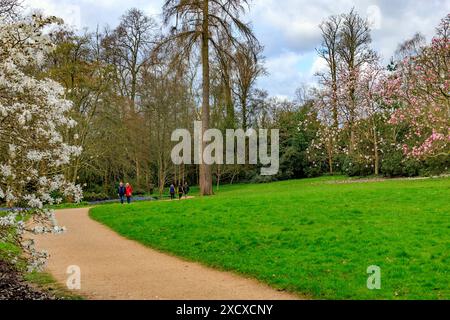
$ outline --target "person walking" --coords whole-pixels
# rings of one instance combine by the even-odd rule
[[[190,188],[187,182],[185,182],[183,190],[184,190],[184,194],[186,199],[187,199],[190,189]]]
[[[181,184],[178,186],[178,190],[179,200],[183,199],[182,198],[184,193],[183,186]]]
[[[123,206],[124,202],[126,193],[126,189],[123,182],[120,182],[118,190],[118,195],[121,203]]]
[[[132,186],[128,183],[127,183],[125,188],[126,190],[125,194],[127,199],[127,203],[130,204],[132,199],[133,191],[133,190]]]
[[[171,184],[170,189],[170,194],[171,200],[174,200],[175,198],[175,188],[174,184]]]

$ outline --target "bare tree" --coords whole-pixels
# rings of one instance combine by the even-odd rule
[[[372,41],[371,34],[370,25],[367,19],[363,19],[354,9],[350,13],[342,15],[342,23],[339,34],[339,44],[337,50],[340,57],[343,63],[343,68],[347,74],[346,81],[348,85],[347,100],[345,111],[347,118],[350,131],[350,152],[353,151],[355,144],[355,134],[354,130],[355,122],[357,117],[356,112],[357,105],[356,88],[358,73],[361,67],[365,64],[369,64],[377,59],[375,52],[369,47]]]
[[[112,33],[111,38],[112,53],[114,54],[119,73],[121,88],[123,95],[129,99],[132,111],[135,111],[138,80],[139,74],[148,57],[148,53],[151,49],[151,46],[154,41],[156,33],[156,23],[152,18],[147,16],[140,10],[133,8],[123,15],[120,24]]]
[[[152,45],[156,43],[157,29],[157,25],[153,18],[147,16],[140,10],[134,8],[127,11],[122,17],[119,26],[112,32],[107,34],[103,42],[107,50],[107,54],[111,62],[117,70],[116,74],[117,78],[116,83],[118,90],[122,96],[128,103],[124,105],[123,115],[125,119],[125,124],[127,128],[127,139],[129,143],[131,161],[134,163],[136,174],[136,183],[139,188],[141,183],[142,173],[142,162],[146,161],[139,156],[144,134],[143,127],[144,120],[139,114],[138,91],[137,91],[142,69],[145,64],[150,58],[149,52],[153,49]]]
[[[293,101],[296,104],[300,107],[304,106],[309,103],[314,99],[313,96],[313,92],[312,88],[309,84],[305,83],[301,83],[295,92],[295,97]]]
[[[422,49],[426,44],[426,40],[425,36],[420,33],[416,33],[412,38],[405,41],[399,45],[396,51],[395,55],[397,60],[403,60],[404,58],[416,56],[420,54],[422,50]]]
[[[326,61],[328,68],[328,74],[319,75],[325,80],[329,80],[331,83],[331,99],[333,119],[335,128],[338,128],[339,124],[338,113],[338,96],[337,92],[338,88],[337,80],[338,72],[338,61],[339,59],[338,50],[340,38],[340,30],[342,22],[342,16],[331,16],[328,20],[324,21],[320,26],[322,34],[322,46],[317,51],[319,56]]]
[[[261,62],[263,59],[262,55],[263,47],[256,43],[247,43],[242,45],[238,48],[235,56],[236,66],[237,94],[240,103],[242,114],[242,126],[245,131],[248,126],[248,103],[251,91],[255,84],[258,77],[267,73]]]
[[[184,182],[184,177],[180,176],[184,173],[184,166],[178,167],[171,164],[171,147],[169,143],[171,137],[171,133],[177,128],[186,127],[190,121],[193,112],[194,106],[189,90],[189,80],[186,76],[185,67],[181,66],[177,69],[171,68],[169,61],[170,56],[167,55],[158,60],[153,59],[151,63],[146,64],[143,69],[141,86],[139,89],[144,114],[148,131],[148,136],[150,140],[148,153],[151,157],[155,168],[159,187],[160,196],[162,196],[166,183],[171,181],[170,171],[174,172],[172,183],[179,184]]]
[[[322,121],[327,124],[327,128],[323,128],[323,134],[326,139],[325,145],[326,147],[330,173],[333,174],[335,151],[335,146],[337,135],[339,128],[339,108],[338,85],[339,65],[341,62],[339,52],[341,29],[343,18],[340,14],[330,17],[322,23],[319,27],[322,33],[322,42],[321,46],[317,51],[318,55],[326,62],[328,70],[318,74],[321,84],[327,89],[317,92],[315,107],[318,109],[318,114],[323,117]],[[323,119],[328,116],[331,119]]]
[[[221,78],[221,85],[223,92],[223,97],[225,101],[225,123],[227,128],[235,127],[235,108],[233,96],[233,70],[235,62],[232,52],[228,52],[227,48],[230,48],[230,43],[226,36],[222,36],[218,35],[218,40],[217,41],[222,49],[222,50],[217,53],[217,57],[219,69],[219,71]]]

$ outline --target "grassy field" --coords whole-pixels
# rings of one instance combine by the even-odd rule
[[[125,236],[157,249],[210,266],[251,276],[280,289],[319,299],[450,299],[450,178],[408,181],[398,180],[364,183],[344,183],[339,179],[324,178],[259,185],[243,185],[223,187],[214,197],[172,202],[137,203],[130,206],[110,205],[97,207],[91,210],[91,216]],[[367,290],[367,268],[372,265],[381,266],[382,280],[382,290]]]
[[[83,296],[79,295],[63,286],[63,285],[57,282],[51,274],[42,272],[35,272],[29,273],[24,274],[24,278],[27,282],[44,291],[55,297],[60,300],[86,300]]]

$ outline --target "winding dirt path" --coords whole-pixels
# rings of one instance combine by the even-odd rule
[[[54,235],[36,236],[37,248],[47,250],[50,254],[48,270],[58,281],[65,285],[66,281],[69,276],[66,272],[68,267],[74,265],[79,266],[81,270],[81,289],[80,294],[90,299],[101,300],[172,300],[284,300],[299,299],[299,297],[274,290],[254,280],[248,279],[229,273],[214,270],[195,263],[187,262],[175,257],[170,256],[148,248],[136,242],[125,239],[101,224],[89,218],[88,209],[57,210],[56,216],[60,225],[67,227],[68,231],[61,235]]]

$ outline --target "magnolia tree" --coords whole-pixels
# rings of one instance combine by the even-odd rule
[[[448,157],[450,148],[450,76],[449,69],[450,47],[450,14],[441,23],[437,30],[437,34],[433,39],[430,45],[422,47],[417,54],[406,58],[399,62],[396,70],[389,78],[384,85],[384,93],[385,103],[391,105],[399,104],[399,108],[394,112],[390,120],[391,125],[407,124],[409,131],[401,148],[406,156],[419,159],[424,159],[442,156]]]
[[[387,120],[390,115],[382,107],[383,95],[382,84],[384,83],[386,75],[386,70],[377,61],[373,63],[364,65],[359,75],[356,93],[359,102],[357,110],[358,124],[358,139],[356,143],[356,153],[367,168],[371,169],[375,175],[379,175],[380,171],[382,148],[384,143],[384,139],[380,128]]]
[[[72,106],[70,101],[64,99],[64,90],[57,82],[36,76],[45,56],[53,47],[48,34],[48,26],[61,21],[53,17],[49,18],[36,14],[30,17],[8,20],[0,17],[0,203],[6,204],[11,209],[0,215],[0,235],[1,241],[13,242],[23,248],[30,259],[32,268],[40,267],[45,260],[47,254],[35,251],[32,240],[27,236],[28,232],[36,233],[61,232],[65,229],[57,226],[52,210],[46,209],[47,205],[59,203],[65,198],[76,202],[81,200],[82,194],[80,186],[66,182],[62,173],[64,168],[70,164],[72,158],[80,154],[80,148],[66,144],[61,133],[77,124],[67,115]]]
[[[341,151],[338,146],[338,139],[341,131],[338,122],[338,113],[334,111],[337,99],[335,96],[332,83],[325,80],[321,89],[314,89],[313,94],[316,98],[311,112],[309,116],[317,119],[320,125],[315,137],[311,143],[307,150],[307,157],[312,166],[317,169],[321,167],[326,163],[329,173],[333,174],[335,168],[340,165],[334,161],[336,157]],[[300,125],[305,129],[309,125],[309,121],[305,121]]]
[[[355,69],[350,73],[345,67],[341,66],[338,70],[337,83],[338,87],[334,98],[331,84],[323,80],[321,89],[315,90],[315,101],[313,110],[321,124],[316,137],[309,147],[308,152],[309,157],[314,166],[326,160],[330,173],[333,173],[333,167],[339,170],[339,162],[335,160],[340,157],[347,159],[347,167],[362,166],[366,172],[370,171],[377,175],[380,173],[380,167],[383,139],[379,129],[380,123],[386,122],[387,113],[381,108],[382,103],[383,85],[387,72],[375,61],[370,64],[366,63]],[[337,102],[338,126],[336,126],[333,114],[333,98]],[[351,97],[351,102],[348,93],[350,89],[354,92]]]
[[[330,173],[333,173],[333,168],[348,171],[363,171],[378,174],[380,170],[380,137],[377,123],[380,113],[379,104],[377,100],[379,84],[384,75],[384,70],[378,65],[379,57],[370,47],[371,39],[369,22],[352,10],[350,13],[338,16],[333,16],[326,20],[321,26],[323,41],[321,48],[317,51],[327,66],[326,71],[319,73],[320,81],[320,87],[315,92],[315,101],[313,110],[321,124],[316,138],[309,148],[308,153],[313,165],[317,165],[317,160],[323,163],[325,158]],[[345,168],[338,167],[345,164]]]

